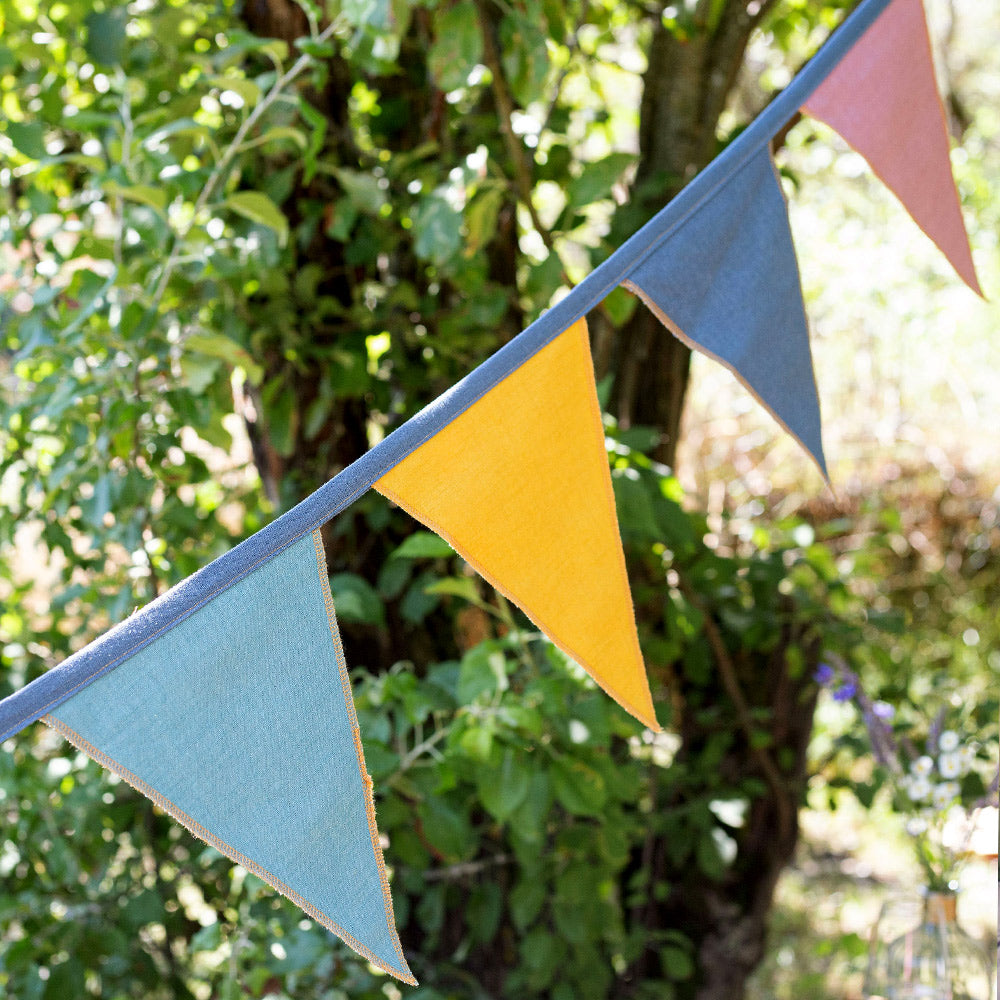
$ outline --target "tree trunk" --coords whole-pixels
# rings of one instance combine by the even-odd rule
[[[797,810],[806,788],[806,751],[811,733],[815,698],[810,685],[811,670],[794,676],[785,653],[802,640],[797,629],[786,629],[782,643],[764,663],[714,643],[716,670],[727,667],[753,707],[769,711],[770,754],[783,762],[780,772],[773,762],[762,770],[762,752],[752,751],[745,731],[733,743],[719,767],[731,787],[770,774],[766,792],[753,800],[743,827],[732,833],[739,849],[723,880],[713,883],[688,861],[677,865],[665,836],[656,837],[644,861],[651,891],[640,916],[648,931],[679,929],[695,944],[698,972],[693,979],[676,987],[680,1000],[739,1000],[765,949],[768,918],[778,877],[792,858],[798,837]],[[702,31],[681,37],[665,28],[659,15],[655,19],[640,115],[640,162],[632,196],[650,217],[718,154],[717,126],[742,64],[751,31],[773,4],[728,0],[713,29],[702,21]],[[615,378],[610,406],[621,426],[642,425],[657,428],[662,435],[654,458],[674,468],[690,371],[690,351],[641,305],[613,342]],[[720,721],[704,721],[703,694],[673,679],[682,745],[677,761],[695,769]],[[650,949],[633,968],[632,984],[663,973],[658,955]],[[693,788],[690,799],[675,789],[656,795],[663,809],[683,809],[705,792]],[[722,681],[715,678],[713,700],[724,707],[729,727],[740,727]],[[666,901],[656,903],[651,888],[665,882],[672,887]],[[814,660],[818,651],[811,649],[806,661]]]
[[[793,856],[798,838],[798,809],[808,785],[807,757],[817,693],[812,677],[821,650],[809,625],[787,624],[771,654],[744,652],[737,636],[723,639],[720,625],[709,617],[708,629],[719,675],[704,685],[680,679],[675,684],[673,706],[682,743],[673,766],[697,778],[677,782],[657,768],[652,769],[653,794],[658,807],[645,857],[640,862],[649,887],[643,908],[632,914],[651,944],[630,970],[620,996],[628,997],[642,981],[664,976],[657,931],[680,931],[694,946],[696,974],[676,987],[676,1000],[738,1000],[744,995],[747,981],[763,957],[767,941],[768,919],[778,878]],[[761,792],[751,795],[743,824],[726,831],[735,843],[735,856],[716,880],[706,875],[699,860],[676,848],[678,826],[669,820],[703,807],[709,787],[720,800],[745,797],[743,789],[757,785]],[[750,740],[751,731],[768,736],[764,749]],[[788,650],[794,647],[803,655],[795,670]],[[657,886],[670,886],[661,902],[653,890]],[[717,749],[720,735],[728,745],[720,758]]]

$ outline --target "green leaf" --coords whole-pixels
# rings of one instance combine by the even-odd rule
[[[363,744],[366,768],[374,781],[386,778],[395,773],[399,767],[400,761],[399,755],[379,743],[373,743],[365,740]]]
[[[563,283],[563,269],[561,261],[556,252],[552,250],[544,261],[529,267],[524,285],[524,294],[534,301],[548,303],[555,292]]]
[[[311,38],[302,37],[295,40],[294,44],[301,52],[319,60],[326,60],[336,56],[336,51],[332,43],[328,41],[318,41]]]
[[[470,649],[463,655],[460,666],[457,693],[458,700],[463,704],[470,704],[486,695],[492,696],[508,687],[506,672],[506,659],[497,641],[487,640]]]
[[[49,966],[49,976],[43,996],[45,1000],[65,1000],[70,997],[81,997],[86,995],[85,971],[81,962],[75,957],[71,956],[61,963]]]
[[[221,945],[222,937],[222,927],[217,921],[204,927],[195,933],[190,942],[190,949],[192,952],[203,951],[213,951]]]
[[[708,29],[708,35],[714,35],[723,15],[726,5],[726,0],[710,0],[708,14],[706,20],[706,25]]]
[[[369,583],[361,577],[350,573],[341,573],[330,578],[330,587],[337,616],[342,622],[385,626],[385,610],[379,595]]]
[[[281,379],[271,381],[265,386],[262,396],[265,406],[265,414],[268,433],[272,447],[283,457],[289,457],[294,453],[299,421],[298,399],[293,387]]]
[[[533,991],[543,991],[553,979],[560,974],[566,958],[566,944],[547,927],[537,927],[523,937],[519,948],[521,960],[529,975]]]
[[[470,73],[475,66],[482,61],[483,41],[478,22],[476,5],[472,3],[458,3],[447,8],[437,18],[435,24],[435,39],[428,54],[428,66],[432,76],[440,89],[447,92],[465,86]]]
[[[107,66],[113,66],[121,64],[124,54],[128,13],[125,5],[99,11],[91,11],[86,17],[84,22],[86,30],[85,49],[89,58],[95,62]]]
[[[501,187],[488,187],[477,194],[466,208],[465,215],[467,236],[464,254],[466,258],[472,258],[482,250],[492,239],[496,232],[499,213],[504,201],[505,193]]]
[[[305,164],[304,179],[306,184],[310,183],[319,167],[318,157],[323,147],[329,123],[327,117],[315,108],[304,98],[299,99],[299,111],[305,121],[310,127],[308,146],[303,155]]]
[[[616,469],[612,476],[612,482],[621,531],[627,536],[653,542],[660,540],[661,534],[655,515],[653,501],[644,482],[630,469]]]
[[[146,889],[129,899],[121,912],[120,919],[123,927],[133,932],[146,925],[163,920],[165,912],[162,899],[156,891],[150,889]]]
[[[674,981],[684,981],[690,979],[694,973],[694,964],[688,952],[680,947],[669,945],[660,950],[660,957],[668,978]]]
[[[205,334],[194,334],[184,339],[183,346],[185,351],[204,355],[224,361],[233,367],[241,367],[252,385],[259,385],[264,378],[264,370],[241,344],[220,333],[207,333]]]
[[[288,42],[278,39],[264,39],[256,46],[258,51],[269,56],[275,62],[280,64],[288,58],[289,50]]]
[[[601,904],[601,870],[589,864],[575,863],[566,868],[556,879],[552,910],[555,924],[564,939],[576,945],[583,945],[591,938],[600,933],[604,916]]]
[[[455,211],[441,195],[436,193],[418,203],[413,215],[413,223],[416,236],[413,250],[420,259],[434,263],[440,266],[445,264],[457,254],[461,244],[461,230],[463,219],[461,213]]]
[[[491,726],[474,722],[471,727],[465,730],[460,737],[459,744],[463,752],[474,760],[484,762],[490,759],[493,743],[494,732]]]
[[[248,109],[252,109],[259,101],[261,97],[261,90],[255,83],[245,77],[234,75],[212,76],[207,78],[207,82],[223,91],[231,91],[239,95]]]
[[[720,880],[725,875],[725,865],[722,857],[710,832],[706,830],[700,833],[695,850],[696,861],[699,869],[705,876],[714,881]]]
[[[466,924],[470,931],[472,939],[478,943],[485,944],[494,938],[498,929],[503,908],[503,897],[499,885],[489,881],[480,883],[474,887],[465,906]]]
[[[525,877],[520,879],[511,894],[509,901],[510,913],[516,927],[522,931],[532,923],[537,918],[548,895],[548,887],[543,879],[535,877]]]
[[[432,593],[457,597],[483,609],[489,607],[480,595],[475,580],[470,577],[445,577],[428,586],[427,591]]]
[[[504,751],[498,772],[485,769],[479,773],[478,780],[479,795],[483,805],[498,821],[505,822],[525,800],[529,791],[530,773],[524,761],[520,760],[510,748]]]
[[[240,148],[244,150],[273,142],[284,141],[292,141],[303,150],[307,148],[308,140],[301,130],[286,126],[274,126],[255,139],[243,144]]]
[[[381,596],[387,600],[394,600],[399,597],[410,580],[413,569],[411,562],[387,559],[383,564],[379,572],[377,580],[377,589]]]
[[[144,185],[123,186],[112,180],[104,183],[103,188],[108,194],[151,207],[162,214],[167,204],[167,191],[163,188]]]
[[[540,98],[550,65],[545,35],[540,26],[544,20],[539,3],[527,0],[525,14],[514,9],[503,17],[500,30],[503,67],[507,75],[514,98],[523,108]]]
[[[510,818],[511,825],[521,840],[527,843],[534,844],[540,843],[544,839],[551,802],[551,793],[549,776],[544,770],[533,770],[530,775],[528,794]]]
[[[193,354],[184,354],[180,359],[180,368],[183,385],[196,396],[203,394],[214,381],[221,366],[220,361],[216,358],[210,358]]]
[[[391,554],[389,558],[408,558],[412,559],[425,558],[445,558],[455,555],[453,548],[443,539],[433,532],[419,531],[407,537]]]
[[[553,788],[557,799],[569,812],[576,815],[599,816],[605,804],[607,795],[604,780],[598,772],[580,761],[564,757],[554,761],[551,773]]]
[[[303,433],[306,440],[310,441],[315,439],[324,425],[331,411],[333,400],[333,395],[329,390],[327,382],[323,382],[316,397],[307,408],[303,428]]]
[[[21,122],[7,121],[5,129],[5,134],[18,151],[30,159],[37,160],[45,156],[46,152],[44,142],[45,126],[39,122]]]
[[[378,215],[388,200],[387,192],[379,186],[379,179],[370,173],[351,170],[344,168],[335,168],[333,171],[350,202],[359,210],[370,215]]]
[[[209,127],[190,118],[179,118],[166,124],[143,141],[143,147],[149,150],[154,149],[166,139],[176,136],[207,138],[211,136],[212,131]]]
[[[627,153],[612,153],[601,159],[585,164],[580,175],[572,180],[567,187],[568,204],[575,208],[582,208],[609,197],[612,189],[627,167],[635,162],[635,155]]]
[[[603,307],[608,316],[616,327],[621,327],[630,319],[638,304],[638,297],[632,294],[621,286],[617,286],[603,299]]]
[[[251,191],[242,191],[229,196],[224,203],[229,209],[252,222],[263,225],[275,231],[278,235],[280,244],[285,245],[288,235],[288,222],[281,210],[263,193]]]
[[[422,574],[416,578],[408,589],[400,604],[400,612],[404,620],[411,624],[419,624],[440,604],[440,597],[436,594],[429,591],[429,586],[435,578],[432,573],[428,572]]]
[[[434,796],[422,801],[419,810],[424,835],[429,843],[447,859],[451,861],[463,860],[475,853],[476,843],[474,832],[466,817],[442,798]]]

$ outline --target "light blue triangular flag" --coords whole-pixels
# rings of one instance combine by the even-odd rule
[[[826,477],[819,407],[796,257],[788,224],[787,205],[766,146],[692,211],[630,271],[622,284],[637,294],[673,333],[694,349],[714,358],[732,371],[785,428],[810,452]]]
[[[147,796],[196,835],[273,886],[372,963],[407,983],[415,983],[400,948],[376,825],[370,778],[367,773],[318,530],[310,531],[58,706],[42,719],[79,748]]]

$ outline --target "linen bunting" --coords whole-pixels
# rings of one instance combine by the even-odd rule
[[[970,246],[951,169],[946,115],[935,79],[931,45],[921,0],[894,0],[805,103],[802,110],[836,130],[869,164],[877,176],[893,191],[916,222],[939,247],[960,277],[978,294],[982,294],[971,255]]]
[[[786,202],[766,146],[690,215],[624,279],[623,285],[638,294],[669,330],[681,340],[729,368],[786,429],[808,450],[826,477],[818,402],[797,263],[788,223]]]
[[[192,833],[264,880],[373,964],[405,982],[415,984],[400,947],[377,829],[372,795],[331,595],[320,535],[317,530],[306,535],[156,639],[117,668],[83,688],[42,719],[76,746],[157,804]]]
[[[374,487],[447,540],[480,574],[522,609],[553,642],[585,668],[605,691],[648,727],[659,731],[639,646],[620,538],[586,326],[581,320],[531,358],[447,426],[374,483]]]
[[[396,933],[372,798],[318,530],[373,486],[452,543],[459,553],[646,726],[659,729],[637,641],[583,316],[619,284],[635,291],[676,336],[730,368],[826,470],[807,329],[784,199],[768,145],[800,108],[830,124],[864,155],[974,290],[979,290],[948,159],[948,144],[920,0],[864,0],[783,92],[663,210],[524,332],[301,503],[24,688],[0,701],[0,741],[39,718],[159,805],[192,832],[266,881],[378,967],[407,983],[413,982]]]

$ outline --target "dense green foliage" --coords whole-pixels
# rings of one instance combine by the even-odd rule
[[[121,6],[16,0],[1,12],[0,302],[3,439],[0,443],[0,696],[9,693],[269,520],[327,478],[516,332],[643,221],[642,208],[678,178],[652,178],[626,203],[643,52],[656,17],[616,3],[462,4],[345,1],[328,28],[312,5],[179,2]],[[762,535],[724,552],[701,518],[683,511],[676,479],[647,458],[659,433],[609,422],[614,482],[643,643],[666,736],[653,741],[439,543],[375,495],[364,497],[327,529],[331,584],[345,637],[404,945],[424,986],[413,996],[692,997],[708,960],[709,903],[767,907],[749,888],[773,840],[792,850],[820,648],[858,649],[860,612],[825,547],[796,535],[773,543]],[[36,726],[0,754],[0,987],[19,1000],[83,997],[395,997],[394,987],[289,905]],[[815,43],[845,5],[786,2],[770,13],[774,45],[800,55]],[[666,30],[686,43],[717,28],[725,3],[672,6]],[[601,307],[608,323],[622,324],[636,305],[617,291]],[[249,23],[265,7],[275,20]]]

